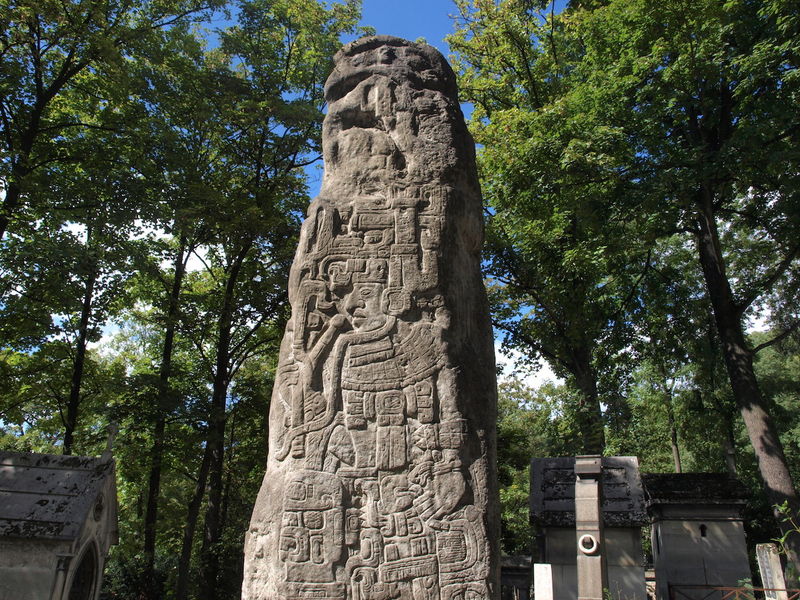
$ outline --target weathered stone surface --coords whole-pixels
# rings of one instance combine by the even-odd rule
[[[494,470],[496,399],[492,334],[479,266],[483,229],[473,146],[458,106],[453,72],[435,48],[382,35],[354,41],[337,54],[335,69],[325,86],[329,107],[323,130],[325,173],[321,193],[310,206],[290,276],[291,321],[285,332],[270,414],[270,447],[267,470],[247,537],[243,599],[482,600],[498,596],[497,502]]]
[[[110,455],[99,458],[81,457],[0,451],[0,600],[61,600],[98,597],[102,580],[103,569],[110,546],[118,542],[115,467]]]

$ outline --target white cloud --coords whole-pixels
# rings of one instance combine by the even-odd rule
[[[88,343],[87,346],[90,349],[96,349],[102,356],[110,356],[113,352],[112,342],[114,337],[119,333],[120,329],[119,324],[113,323],[107,323],[101,327],[101,336],[97,341]]]
[[[545,360],[541,359],[537,360],[537,368],[531,367],[524,364],[526,357],[520,352],[513,350],[509,353],[504,353],[501,349],[501,344],[497,339],[495,342],[495,352],[496,362],[502,369],[502,373],[499,377],[500,381],[509,377],[513,374],[530,388],[537,389],[546,383],[552,383],[560,384],[564,381],[556,375]]]

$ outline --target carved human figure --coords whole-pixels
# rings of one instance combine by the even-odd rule
[[[270,413],[270,449],[266,473],[247,536],[243,600],[467,600],[497,598],[497,501],[493,474],[495,394],[492,335],[480,272],[481,204],[474,164],[474,150],[459,109],[452,70],[434,48],[389,37],[367,37],[348,45],[335,57],[336,66],[325,87],[329,108],[323,127],[324,180],[320,196],[310,204],[289,278],[292,313],[281,348]]]

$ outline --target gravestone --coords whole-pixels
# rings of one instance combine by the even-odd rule
[[[553,589],[552,566],[548,563],[535,563],[533,571],[534,585],[534,600],[554,600]]]
[[[433,47],[386,36],[370,36],[342,48],[325,88],[328,110],[323,127],[324,178],[320,195],[310,205],[291,272],[289,290],[292,314],[283,339],[270,414],[270,446],[267,469],[246,539],[243,599],[482,600],[499,596],[498,504],[494,469],[495,453],[496,389],[492,335],[479,264],[483,229],[473,143],[463,122],[452,69]]]
[[[553,597],[562,600],[602,597],[604,589],[612,596],[635,600],[645,600],[644,556],[641,541],[641,527],[647,523],[642,486],[636,457],[560,457],[556,458],[533,458],[531,464],[531,518],[538,532],[539,560],[551,564]]]
[[[756,544],[756,556],[763,587],[767,589],[764,594],[766,600],[788,600],[788,594],[777,544],[773,543],[763,543],[761,544]]]

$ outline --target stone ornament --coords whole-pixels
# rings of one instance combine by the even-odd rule
[[[495,473],[496,386],[492,336],[479,262],[484,226],[472,144],[458,104],[454,74],[442,56],[430,46],[387,36],[370,36],[347,45],[335,56],[335,68],[325,85],[328,110],[323,127],[325,174],[320,195],[310,205],[290,275],[291,318],[283,340],[270,413],[270,447],[267,469],[247,537],[243,594],[244,600],[393,600],[483,600],[499,596],[498,506]]]

